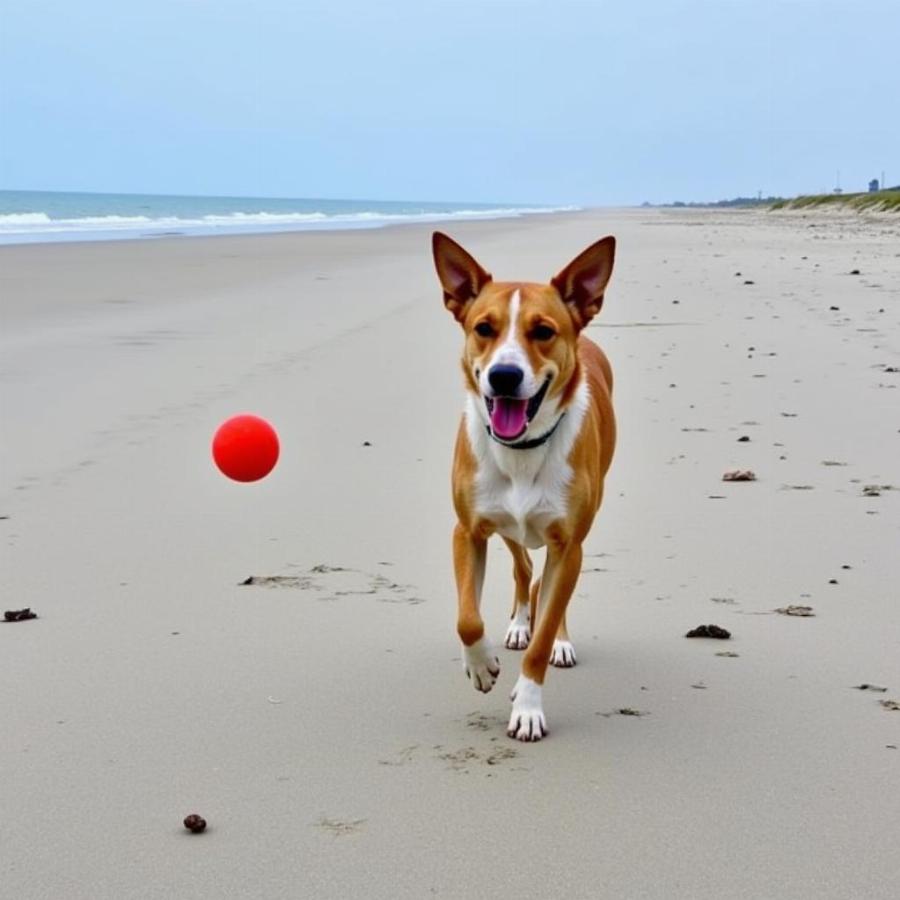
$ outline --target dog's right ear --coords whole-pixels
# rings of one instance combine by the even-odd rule
[[[434,232],[432,243],[434,260],[438,276],[443,289],[445,305],[458,322],[462,322],[469,304],[492,278],[465,249],[441,232]]]

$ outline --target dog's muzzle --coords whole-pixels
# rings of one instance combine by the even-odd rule
[[[492,434],[501,441],[514,441],[523,435],[529,424],[535,417],[548,390],[551,378],[547,377],[539,391],[530,398],[521,399],[517,397],[498,395],[492,397],[484,396],[491,425]],[[494,369],[488,375],[489,382],[494,386],[492,376]],[[516,387],[522,382],[520,377]],[[501,376],[500,383],[506,376]],[[510,369],[515,367],[501,367]],[[520,374],[522,370],[516,369]]]

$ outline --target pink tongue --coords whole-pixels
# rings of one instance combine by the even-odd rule
[[[526,423],[527,400],[520,400],[502,397],[494,398],[494,404],[491,416],[491,424],[494,434],[502,439],[509,439],[517,437],[524,430]]]

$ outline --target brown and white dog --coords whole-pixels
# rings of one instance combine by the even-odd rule
[[[547,666],[571,667],[576,660],[565,622],[566,609],[581,570],[583,545],[603,496],[604,479],[611,462],[615,441],[611,368],[603,352],[581,332],[601,308],[614,261],[615,239],[609,235],[586,249],[547,284],[495,281],[468,252],[444,234],[433,234],[434,259],[447,307],[466,333],[462,364],[468,394],[457,438],[452,477],[453,498],[458,520],[452,542],[458,597],[458,632],[462,641],[465,671],[478,691],[490,692],[499,674],[499,660],[485,634],[480,606],[488,537],[498,532],[514,559],[515,600],[505,642],[507,648],[525,650],[521,672],[513,691],[508,736],[534,742],[548,734],[541,698]],[[531,586],[532,564],[526,548],[547,547],[543,575]]]

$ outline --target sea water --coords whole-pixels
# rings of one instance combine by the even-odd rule
[[[552,207],[506,204],[460,203],[281,198],[83,193],[0,190],[0,244],[74,240],[97,240],[156,237],[375,227],[401,223],[500,218],[559,211],[575,207]]]

